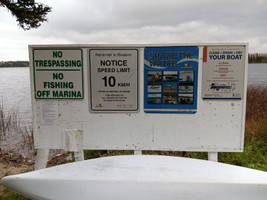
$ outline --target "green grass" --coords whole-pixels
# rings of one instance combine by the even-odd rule
[[[3,189],[3,191],[1,193],[0,200],[29,200],[31,199],[22,196],[17,193],[11,191],[7,189]]]
[[[219,153],[219,162],[235,165],[240,166],[256,169],[260,170],[267,171],[267,163],[266,146],[262,141],[254,140],[253,139],[250,143],[245,145],[244,152],[240,153]]]

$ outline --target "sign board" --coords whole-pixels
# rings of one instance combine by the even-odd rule
[[[34,82],[34,91],[36,99],[84,99],[83,82],[83,57],[82,50],[80,49],[52,48],[54,49],[33,49],[33,58]]]
[[[245,119],[247,71],[247,44],[242,43],[228,44],[205,44],[142,45],[33,45],[29,46],[32,96],[34,142],[36,149],[69,149],[69,146],[76,145],[75,148],[90,149],[136,150],[159,150],[217,152],[238,152],[243,151]],[[217,86],[231,86],[231,88],[222,88],[216,89]],[[215,55],[220,55],[222,60],[217,60]],[[79,143],[75,141],[76,136],[80,138]]]
[[[97,112],[106,111],[110,112],[129,111],[138,111],[139,107],[138,106],[139,99],[138,92],[138,86],[139,82],[138,75],[138,53],[137,49],[92,49],[89,51],[90,67],[90,108],[92,112]]]
[[[204,46],[203,65],[203,70],[202,93],[204,99],[240,99],[243,97],[244,83],[244,68],[246,56],[246,46]]]
[[[188,46],[186,47],[149,47],[145,48],[144,57],[144,112],[151,112],[174,113],[176,112],[195,113],[197,109],[197,95],[199,50],[197,46],[192,47]]]

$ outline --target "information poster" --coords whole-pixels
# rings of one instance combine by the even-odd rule
[[[245,63],[246,49],[244,45],[236,46],[228,46],[205,46],[203,52],[203,68],[202,91],[203,99],[240,99],[243,97],[244,83]]]
[[[81,49],[33,49],[33,58],[34,80],[34,90],[36,99],[84,99],[83,76],[83,55]]]
[[[156,112],[165,113],[195,113],[197,110],[197,98],[198,76],[198,65],[199,51],[198,47],[184,46],[186,47],[149,47],[145,48],[144,59],[144,111],[150,113]]]
[[[41,101],[40,106],[41,120],[41,124],[58,124],[58,102],[56,101]]]
[[[93,112],[128,112],[130,111],[135,112],[139,110],[138,103],[138,59],[138,53],[137,49],[91,49],[89,53],[90,59],[90,99],[91,97],[90,106],[90,110]]]

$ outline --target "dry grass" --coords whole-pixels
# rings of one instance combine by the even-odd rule
[[[3,103],[0,103],[0,137],[4,137],[7,133],[8,131],[13,130],[18,130],[19,125],[18,120],[18,115],[16,109],[12,109],[7,112],[5,112],[4,108]]]
[[[7,140],[12,140],[16,139],[13,136],[15,135],[20,138],[22,138],[20,142],[20,148],[26,148],[32,151],[33,151],[34,146],[33,145],[33,134],[32,125],[27,123],[24,123],[20,116],[17,108],[13,108],[11,109],[7,112],[5,111],[3,103],[1,101],[0,106],[0,144],[3,145],[5,144],[3,143],[7,143]],[[17,145],[16,141],[11,142]],[[1,147],[0,145],[0,149],[1,151]]]
[[[267,87],[262,86],[258,85],[250,85],[248,88],[247,92],[247,96],[246,117],[246,127],[245,144],[253,139],[262,139],[266,144],[267,138]]]
[[[247,99],[246,116],[246,120],[248,121],[252,120],[253,121],[259,121],[266,120],[267,118],[267,87],[266,87],[259,85],[249,85],[247,91]]]

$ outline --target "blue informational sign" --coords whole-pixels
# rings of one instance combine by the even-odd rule
[[[198,67],[199,49],[195,46],[180,46],[176,47],[146,47],[144,53],[144,111],[148,113],[196,113],[197,109],[197,99],[198,77]]]

